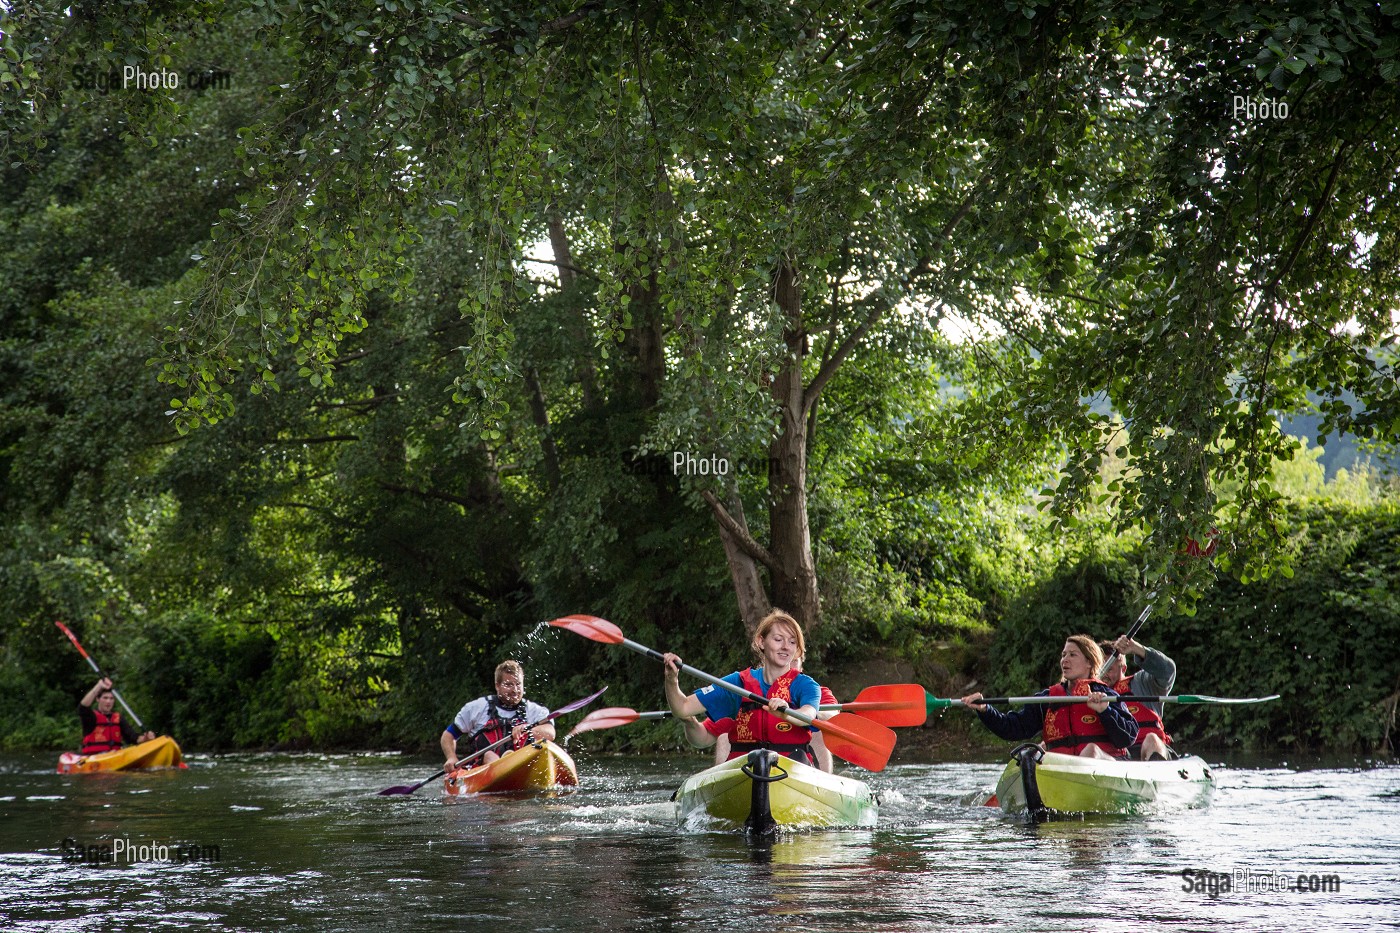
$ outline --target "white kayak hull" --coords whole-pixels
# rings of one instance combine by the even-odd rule
[[[1067,813],[1111,813],[1134,814],[1156,809],[1200,807],[1208,804],[1216,782],[1210,767],[1199,757],[1191,756],[1165,761],[1119,761],[1043,752],[1032,746],[1030,754],[1021,754],[1020,748],[1005,768],[996,788],[996,799],[1005,812],[1048,811]]]

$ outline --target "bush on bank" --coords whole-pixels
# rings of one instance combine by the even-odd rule
[[[1179,744],[1386,753],[1393,749],[1400,681],[1400,509],[1392,501],[1365,505],[1314,499],[1290,507],[1292,545],[1296,554],[1293,577],[1277,576],[1243,585],[1223,577],[1191,616],[1153,614],[1137,640],[1166,652],[1178,665],[1175,693],[1246,697],[1279,693],[1280,700],[1260,706],[1169,706],[1167,728]],[[1058,655],[1065,636],[1080,631],[1102,639],[1121,634],[1136,617],[1141,601],[1133,587],[1137,566],[1132,552],[1100,548],[1066,564],[1015,602],[1000,625],[988,661],[988,679],[996,693],[1031,693],[1058,679]]]

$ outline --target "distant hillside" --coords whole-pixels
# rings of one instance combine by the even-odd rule
[[[1354,437],[1331,434],[1324,438],[1323,453],[1318,462],[1323,466],[1327,480],[1333,479],[1340,468],[1353,469],[1356,464],[1369,460],[1374,467],[1384,473],[1400,474],[1400,454],[1379,455],[1361,448]],[[1289,435],[1305,439],[1309,447],[1318,447],[1318,430],[1323,418],[1317,414],[1304,414],[1279,420],[1282,430]],[[1086,400],[1094,412],[1101,415],[1113,414],[1113,408],[1105,397],[1101,395]],[[1354,410],[1360,407],[1353,395],[1347,393],[1342,396]],[[1309,401],[1318,402],[1319,396],[1309,392]]]
[[[1329,480],[1335,476],[1337,470],[1345,468],[1350,469],[1360,462],[1370,461],[1373,466],[1385,473],[1400,473],[1400,455],[1393,454],[1388,456],[1376,454],[1361,448],[1354,437],[1331,434],[1323,438],[1323,453],[1319,460]],[[1317,447],[1318,431],[1323,417],[1316,414],[1305,414],[1281,420],[1279,425],[1287,434],[1305,439],[1309,446]],[[1354,396],[1347,392],[1342,398],[1355,410],[1360,407]],[[1309,400],[1316,402],[1319,397],[1309,392]]]
[[[1400,456],[1395,455],[1385,456],[1361,449],[1354,438],[1332,434],[1324,438],[1323,453],[1318,462],[1324,467],[1328,479],[1333,478],[1338,470],[1343,468],[1352,469],[1357,463],[1369,460],[1373,466],[1385,473],[1400,473]],[[1318,427],[1322,419],[1320,415],[1303,415],[1280,421],[1281,428],[1287,434],[1305,439],[1310,447],[1316,447]]]

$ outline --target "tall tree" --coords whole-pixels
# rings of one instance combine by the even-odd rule
[[[930,329],[950,310],[990,321],[1031,349],[980,434],[1019,454],[1059,437],[1070,453],[1053,501],[1067,520],[1091,489],[1111,428],[1082,399],[1103,392],[1130,422],[1129,477],[1113,490],[1123,522],[1151,529],[1165,581],[1180,577],[1180,541],[1223,523],[1229,561],[1247,575],[1268,567],[1273,502],[1264,471],[1281,447],[1267,414],[1302,402],[1297,385],[1352,389],[1373,407],[1364,417],[1328,407],[1338,425],[1387,430],[1389,368],[1366,352],[1387,330],[1385,308],[1394,295],[1394,12],[1357,1],[1289,13],[1145,4],[893,4],[859,8],[754,0],[700,20],[679,4],[363,4],[319,8],[269,1],[225,13],[247,17],[294,69],[279,103],[243,137],[258,188],[222,220],[201,292],[168,344],[163,377],[182,389],[180,424],[227,417],[238,380],[274,384],[286,378],[273,349],[292,342],[298,371],[315,383],[333,382],[342,340],[364,329],[377,291],[394,307],[414,293],[404,254],[416,241],[415,208],[450,215],[478,261],[463,286],[468,372],[457,384],[489,457],[509,439],[512,405],[526,399],[550,487],[566,421],[621,404],[637,413],[614,438],[637,449],[762,452],[771,466],[762,494],[720,485],[701,490],[717,523],[746,620],[775,600],[816,622],[820,603],[807,502],[810,446],[823,392],[863,344],[879,335]],[[172,4],[42,21],[16,45],[6,73],[45,119],[76,47],[139,59],[180,52],[182,32],[166,26],[195,7]],[[536,367],[519,368],[522,332],[540,296],[525,272],[530,245],[551,235],[573,299],[559,303],[580,398],[555,397]],[[1235,95],[1258,104],[1266,92],[1291,105],[1288,120],[1253,124],[1228,115]],[[129,116],[150,131],[183,119],[178,98],[129,103]],[[1219,473],[1243,476],[1243,495],[1217,503],[1210,484]],[[603,359],[612,385],[593,384]]]

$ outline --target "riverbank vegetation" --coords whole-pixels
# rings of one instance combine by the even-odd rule
[[[194,748],[426,745],[505,654],[527,661],[536,698],[559,704],[610,682],[609,702],[650,709],[661,703],[657,668],[540,628],[552,616],[587,610],[714,671],[742,663],[745,633],[772,604],[793,610],[811,629],[813,671],[858,672],[877,660],[948,696],[972,683],[1042,687],[1067,631],[1113,635],[1157,593],[1147,640],[1179,659],[1183,692],[1285,695],[1274,707],[1174,715],[1173,726],[1200,741],[1376,750],[1390,745],[1400,687],[1392,484],[1364,470],[1328,478],[1277,419],[1312,410],[1320,431],[1392,446],[1400,420],[1392,347],[1400,289],[1396,14],[1359,2],[1293,15],[1128,4],[883,6],[856,11],[760,0],[705,22],[667,4],[384,4],[259,3],[119,5],[62,12],[22,3],[4,12],[0,121],[0,746],[72,744],[74,702],[92,678],[51,623],[63,618],[113,673],[138,712]],[[135,61],[227,80],[129,93],[105,79]],[[1288,119],[1240,120],[1234,98],[1288,104]]]

